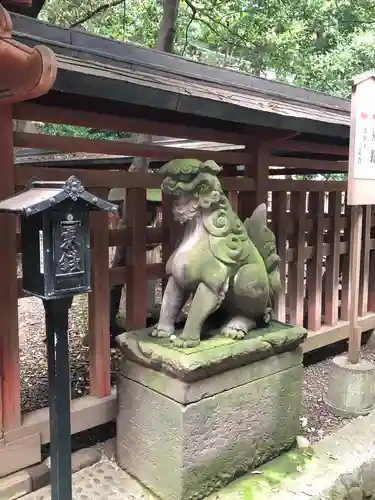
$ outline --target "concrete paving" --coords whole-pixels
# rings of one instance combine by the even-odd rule
[[[369,416],[358,419],[311,447],[305,442],[301,448],[289,452],[231,483],[221,490],[209,496],[206,500],[301,500],[305,498],[311,500],[375,498],[375,410]],[[153,495],[113,462],[106,458],[93,465],[73,474],[73,500],[158,500]],[[21,498],[27,500],[51,500],[50,487],[46,487]]]
[[[151,494],[125,472],[118,468],[115,463],[106,459],[104,459],[96,464],[73,474],[73,500],[157,500]],[[51,500],[51,488],[48,486],[27,495],[21,498],[27,500]]]

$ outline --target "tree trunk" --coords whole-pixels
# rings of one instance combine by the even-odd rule
[[[163,0],[163,16],[159,27],[159,31],[156,43],[156,50],[172,53],[176,31],[178,13],[180,0]],[[119,332],[119,328],[117,324],[117,316],[119,309],[123,285],[117,285],[111,288],[110,305],[110,326],[111,336],[115,336]],[[149,167],[150,158],[139,157],[135,157],[129,169],[130,172],[147,172]],[[126,246],[116,247],[116,250],[112,265],[113,268],[126,265]],[[154,310],[155,290],[156,280],[148,285],[148,293],[147,302],[149,311]],[[154,138],[150,135],[139,134],[136,138],[137,142],[152,144]],[[126,193],[125,189],[123,204],[121,226],[126,225],[126,205],[125,201]]]

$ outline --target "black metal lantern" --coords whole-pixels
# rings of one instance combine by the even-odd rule
[[[23,289],[27,292],[46,300],[70,296],[90,292],[91,276],[89,217],[89,211],[100,209],[112,212],[117,211],[116,206],[93,195],[84,189],[81,183],[76,177],[72,176],[65,182],[44,182],[36,180],[29,183],[29,188],[12,197],[0,202],[0,212],[9,212],[21,215],[21,234],[23,265]]]
[[[69,347],[68,334],[68,315],[73,295],[90,292],[91,270],[89,217],[89,211],[101,209],[111,212],[118,211],[117,206],[97,197],[85,190],[80,181],[72,175],[66,182],[45,182],[38,180],[32,180],[24,191],[0,202],[0,212],[19,214],[21,218],[21,230],[23,273],[23,289],[27,292],[43,299],[46,320],[48,366],[50,405],[51,469],[52,500],[72,500],[71,462],[70,389]]]

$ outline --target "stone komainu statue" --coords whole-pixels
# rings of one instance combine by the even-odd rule
[[[181,242],[167,262],[166,269],[169,280],[164,293],[159,321],[151,335],[157,337],[169,337],[174,334],[176,319],[190,295],[194,294],[183,332],[178,338],[173,338],[173,342],[179,347],[191,347],[199,344],[203,325],[213,313],[220,312],[222,317],[221,332],[230,338],[239,339],[244,337],[248,331],[271,322],[273,301],[280,288],[279,261],[274,234],[267,226],[267,209],[265,204],[260,205],[244,224],[233,210],[217,177],[220,167],[213,161],[203,162],[192,160],[174,160],[164,165],[160,172],[166,175],[162,185],[162,191],[175,197],[174,216],[180,223],[185,225],[185,231]]]

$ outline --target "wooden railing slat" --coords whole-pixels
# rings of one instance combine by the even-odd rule
[[[304,299],[305,293],[304,289],[305,259],[305,247],[306,243],[305,234],[306,208],[306,192],[292,192],[291,197],[291,212],[296,218],[296,226],[294,235],[289,239],[290,243],[294,248],[295,256],[295,260],[292,265],[289,265],[288,288],[290,319],[290,323],[302,326],[304,321]]]
[[[347,321],[349,320],[350,306],[350,258],[349,254],[350,242],[351,231],[350,224],[352,217],[352,207],[348,205],[345,205],[345,214],[348,220],[348,224],[346,228],[345,226],[343,237],[344,240],[347,245],[348,250],[345,254],[341,255],[340,261],[341,283],[341,294],[340,315],[340,319]]]
[[[370,263],[371,226],[371,206],[365,206],[363,209],[363,220],[362,237],[361,260],[360,282],[359,286],[358,313],[360,317],[366,314],[368,310],[369,279]]]
[[[338,322],[339,296],[339,279],[340,257],[340,235],[341,199],[341,193],[337,192],[329,192],[329,214],[332,218],[332,228],[328,233],[327,240],[331,246],[331,255],[327,257],[326,261],[325,284],[324,297],[325,309],[324,313],[325,319],[325,323],[329,325],[334,325]]]
[[[314,247],[314,252],[307,264],[306,294],[308,298],[307,304],[308,312],[308,320],[307,327],[315,332],[321,328],[322,304],[322,285],[323,263],[323,236],[324,214],[324,192],[314,192],[309,194],[309,211],[314,219],[314,228],[308,236],[308,244]]]
[[[280,277],[282,288],[275,301],[275,317],[280,321],[285,322],[286,318],[286,267],[287,263],[286,254],[287,249],[286,247],[287,243],[286,222],[287,218],[286,205],[286,192],[272,192],[272,203],[273,221],[278,254],[280,257]]]

